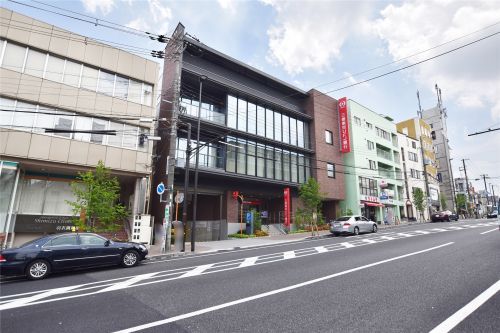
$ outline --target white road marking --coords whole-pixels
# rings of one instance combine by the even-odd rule
[[[126,288],[140,281],[147,279],[149,279],[155,275],[159,274],[159,272],[155,272],[153,273],[141,274],[125,281],[114,284],[107,288],[100,290],[101,292],[105,292],[122,289]]]
[[[464,229],[464,228],[456,226],[450,226],[452,227],[447,227],[447,229],[454,230],[460,230]]]
[[[56,295],[65,293],[73,289],[80,287],[80,285],[75,285],[77,286],[72,286],[60,288],[53,289],[46,292],[29,297],[19,298],[7,303],[0,305],[0,310],[10,309],[24,306],[30,303],[38,300]]]
[[[319,246],[314,248],[318,253],[323,253],[328,252],[328,249],[326,247],[322,246]]]
[[[184,314],[149,323],[114,332],[117,333],[130,333],[178,321],[197,316],[229,307],[248,302],[270,296],[285,292],[306,286],[314,284],[337,277],[386,263],[412,256],[441,248],[453,244],[453,242],[444,244],[423,250],[410,253],[376,262],[340,272],[319,278],[314,279],[297,284],[282,288],[259,294],[234,301],[229,302]]]
[[[436,327],[428,333],[445,333],[450,331],[462,321],[498,292],[500,291],[500,279],[498,281],[462,308],[460,309],[447,319]]]
[[[396,235],[402,236],[405,237],[412,237],[416,235],[413,235],[405,233],[397,233]]]
[[[499,230],[496,228],[495,229],[489,230],[485,232],[480,233],[482,236],[482,234],[486,234],[491,232]]]
[[[206,264],[208,265],[203,265],[199,266],[192,270],[182,275],[181,274],[181,278],[196,276],[201,274],[205,271],[213,266],[215,264]]]
[[[434,228],[429,230],[431,230],[432,231],[441,232],[448,231],[446,229],[438,228]]]
[[[344,242],[339,244],[343,246],[346,248],[351,248],[356,246],[352,244],[347,242]]]
[[[416,230],[418,231],[413,231],[414,233],[425,234],[430,234],[430,233],[429,231],[421,230]]]
[[[381,236],[380,239],[390,240],[394,240],[395,238],[388,236]]]
[[[295,251],[287,251],[283,253],[283,258],[286,259],[290,259],[295,258]]]
[[[257,260],[260,257],[252,257],[248,258],[244,258],[246,259],[239,265],[240,269],[242,267],[246,267],[254,265]]]
[[[363,239],[362,242],[365,242],[370,244],[377,243],[377,242],[371,239]]]

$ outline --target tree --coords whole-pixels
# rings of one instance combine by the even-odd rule
[[[461,193],[460,193],[456,195],[456,202],[457,210],[457,214],[463,214],[467,212],[467,204],[466,195]]]
[[[120,187],[117,177],[111,177],[109,170],[104,165],[100,160],[94,172],[90,171],[83,173],[79,172],[76,181],[71,183],[72,190],[75,197],[75,201],[66,201],[72,208],[74,215],[81,218],[74,218],[74,223],[81,230],[97,232],[102,231],[116,231],[120,226],[120,221],[129,215],[123,204],[118,203]]]
[[[442,210],[446,210],[447,208],[447,204],[446,199],[447,199],[444,193],[442,191],[440,194],[440,201]]]
[[[304,205],[304,220],[312,224],[312,222],[320,222],[317,224],[322,224],[324,220],[319,208],[321,204],[324,197],[324,194],[321,193],[319,183],[313,178],[309,178],[306,183],[302,184],[299,190],[299,196]],[[313,221],[314,213],[317,217],[316,221]]]
[[[422,189],[418,188],[413,188],[413,201],[416,208],[419,213],[420,211],[420,214],[421,218],[422,218],[424,214],[424,210],[426,206],[426,201],[424,197],[424,193],[423,193]]]

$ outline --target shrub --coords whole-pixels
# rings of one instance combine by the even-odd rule
[[[258,237],[263,237],[268,236],[268,233],[264,231],[260,230],[256,230],[255,232],[255,236]]]

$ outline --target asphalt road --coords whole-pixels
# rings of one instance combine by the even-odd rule
[[[137,332],[398,332],[497,332],[500,325],[500,236],[496,219],[415,225],[352,237],[331,237],[207,255],[190,256],[166,260],[151,260],[131,269],[111,268],[59,274],[42,281],[5,280],[0,283],[0,327],[2,332]]]

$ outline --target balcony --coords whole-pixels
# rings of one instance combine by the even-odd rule
[[[394,178],[394,171],[392,170],[385,169],[381,169],[379,168],[378,172],[379,176],[380,176],[384,178]]]
[[[200,119],[220,124],[226,124],[226,116],[223,110],[216,110],[210,109],[202,105]],[[182,101],[180,104],[180,110],[181,114],[187,115],[195,117],[198,117],[198,112],[199,106],[187,103]]]
[[[377,156],[388,160],[391,161],[393,161],[391,153],[387,151],[377,148]]]

